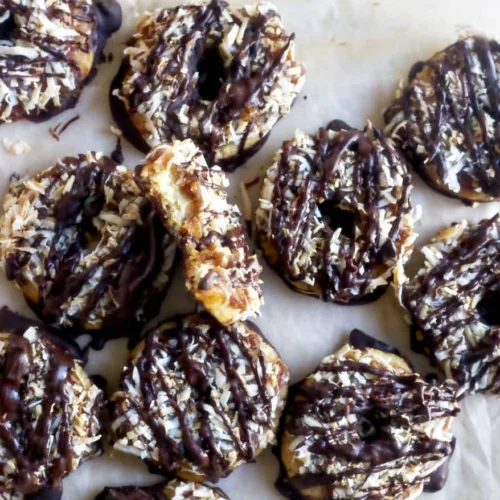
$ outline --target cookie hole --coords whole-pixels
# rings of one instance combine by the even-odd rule
[[[493,290],[485,293],[484,295],[477,305],[477,310],[483,323],[493,326],[500,326],[500,290]]]
[[[356,423],[356,430],[361,440],[365,442],[373,442],[377,440],[380,436],[382,430],[375,419],[365,415],[359,417]]]
[[[198,79],[197,88],[199,96],[202,100],[211,101],[215,100],[217,98],[224,79],[225,66],[217,48],[215,47],[205,49],[198,61],[196,68],[199,75]]]
[[[339,227],[341,230],[341,234],[350,238],[354,238],[355,234],[356,218],[355,214],[353,212],[340,208],[337,203],[331,200],[327,200],[319,205],[319,210],[322,216],[323,222],[330,227],[335,232]]]
[[[7,16],[4,20],[0,22],[0,44],[4,44],[6,42],[12,42],[14,31],[16,28],[14,17],[12,14],[3,12],[4,13],[0,13],[0,18]]]

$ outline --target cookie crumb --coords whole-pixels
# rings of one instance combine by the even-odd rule
[[[31,146],[27,143],[23,141],[19,140],[20,141],[12,142],[9,138],[4,137],[2,141],[4,147],[10,154],[18,156],[25,154],[31,151]]]
[[[120,129],[113,125],[111,125],[110,128],[111,133],[112,133],[117,136],[120,137],[124,134],[123,133]]]
[[[59,124],[53,129],[54,128],[49,128],[49,133],[53,139],[54,138],[57,141],[61,140],[60,139],[60,137],[57,132],[57,128],[58,128],[60,124]]]

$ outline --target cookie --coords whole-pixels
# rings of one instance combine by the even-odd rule
[[[114,449],[138,456],[159,468],[165,473],[174,473],[185,481],[215,481],[229,474],[240,465],[254,460],[258,454],[275,441],[275,433],[287,393],[288,381],[288,369],[276,352],[263,338],[255,325],[244,321],[224,328],[206,313],[165,322],[148,332],[144,340],[135,348],[123,373],[119,390],[112,396],[114,421],[112,427],[116,437]]]
[[[0,5],[0,123],[8,123],[24,118],[36,121],[47,119],[75,105],[83,88],[94,75],[106,41],[121,26],[121,7],[116,0],[8,0]]]
[[[276,122],[288,113],[304,82],[305,68],[294,57],[295,36],[286,31],[274,6],[266,2],[234,9],[224,1],[213,0],[164,9],[143,15],[137,25],[137,31],[124,52],[125,58],[121,68],[112,85],[111,106],[116,120],[129,140],[144,153],[161,143],[191,138],[203,152],[209,164],[217,164],[228,170],[234,169],[261,148]]]
[[[259,279],[262,269],[255,254],[250,250],[248,235],[238,207],[227,202],[227,191],[228,181],[224,173],[216,166],[209,167],[200,151],[191,140],[162,145],[154,149],[146,158],[144,165],[138,167],[137,174],[138,181],[162,214],[166,226],[175,238],[183,256],[187,287],[201,304],[221,323],[227,325],[258,314],[262,299]]]
[[[385,498],[409,499],[416,498],[426,486],[432,483],[433,477],[447,461],[452,453],[454,440],[450,428],[454,415],[459,412],[456,400],[456,387],[450,382],[440,385],[427,383],[411,369],[407,362],[392,350],[381,350],[365,346],[367,342],[354,330],[350,343],[322,361],[316,371],[291,389],[291,395],[284,414],[280,440],[280,455],[284,473],[278,484],[290,499]],[[377,347],[386,349],[377,341]]]
[[[62,341],[38,323],[19,316],[4,308],[0,312],[0,498],[8,500],[21,499],[28,495],[38,498],[50,495],[54,498],[60,498],[63,478],[73,471],[84,461],[101,454],[101,434],[103,429],[99,417],[103,401],[103,393],[92,382],[84,371],[79,361],[75,359]]]
[[[413,224],[414,215],[410,198],[412,188],[411,179],[404,160],[391,142],[369,123],[364,130],[355,130],[339,120],[332,122],[313,136],[297,131],[293,139],[283,143],[263,181],[256,217],[258,240],[267,261],[284,280],[296,291],[338,303],[358,303],[374,299],[384,291],[398,263],[406,261],[411,253],[414,239]]]
[[[175,254],[175,245],[163,226],[161,218],[135,181],[133,174],[100,153],[90,152],[84,155],[63,158],[55,165],[31,178],[13,181],[4,200],[4,214],[0,221],[0,262],[5,269],[7,278],[18,285],[31,307],[44,322],[68,329],[104,332],[141,322],[156,313],[164,296]]]
[[[476,224],[463,221],[441,231],[422,251],[425,261],[422,267],[415,276],[408,278],[402,269],[397,275],[397,284],[401,302],[408,312],[409,319],[414,328],[415,342],[443,371],[447,378],[455,379],[460,388],[460,392],[500,394],[500,317],[498,307],[500,292],[500,221],[498,215],[484,220]]]
[[[416,63],[410,71],[407,84],[398,90],[395,101],[384,114],[386,124],[385,133],[401,146],[425,181],[432,187],[449,196],[458,198],[468,203],[500,200],[500,152],[498,148],[500,105],[499,83],[498,72],[500,68],[500,44],[493,40],[473,36],[457,42],[436,54],[430,60]]]

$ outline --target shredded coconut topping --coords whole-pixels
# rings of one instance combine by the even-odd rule
[[[6,271],[7,278],[16,282],[30,304],[41,317],[60,326],[96,329],[121,324],[126,320],[141,319],[146,313],[146,305],[162,299],[175,255],[175,245],[164,229],[161,220],[134,180],[133,174],[100,153],[89,154],[65,158],[33,178],[13,181],[4,200],[4,214],[0,222],[0,260]]]
[[[386,128],[385,133],[394,139],[403,149],[429,183],[446,194],[470,201],[490,201],[500,198],[500,149],[498,145],[500,107],[500,84],[498,76],[500,68],[500,44],[495,41],[473,36],[459,41],[433,56],[429,61],[417,63],[410,72],[408,85],[398,89],[395,102],[385,113]]]
[[[0,122],[10,122],[28,116],[36,116],[45,112],[49,113],[66,107],[75,100],[80,88],[93,67],[96,35],[96,18],[93,0],[7,0],[0,5],[0,14],[3,24],[11,23],[16,37],[0,44]]]
[[[186,482],[175,479],[167,483],[165,490],[167,500],[184,500],[187,498],[193,498],[203,500],[222,500],[227,498],[221,491],[203,484],[191,482]]]
[[[340,122],[333,122],[313,137],[298,131],[293,139],[284,143],[267,172],[261,190],[256,219],[259,242],[269,263],[298,291],[322,297],[327,300],[344,302],[365,297],[387,284],[396,265],[407,260],[411,252],[416,235],[413,231],[413,212],[410,201],[411,179],[404,162],[390,141],[383,138],[380,133],[369,124],[364,131],[357,131]],[[324,206],[326,218],[321,215]]]
[[[31,493],[41,490],[48,485],[59,488],[62,478],[77,468],[80,463],[101,453],[101,439],[102,425],[99,419],[103,398],[102,392],[92,383],[79,364],[52,342],[50,338],[34,326],[27,329],[22,336],[14,333],[0,333],[0,391],[4,405],[0,412],[0,498],[8,500],[24,499],[23,493]],[[10,391],[16,391],[15,407],[8,402]]]

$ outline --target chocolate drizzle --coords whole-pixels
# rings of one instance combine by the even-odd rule
[[[0,491],[13,491],[24,494],[28,498],[60,498],[62,486],[62,478],[74,469],[75,453],[72,446],[71,416],[76,404],[68,399],[66,386],[71,383],[69,376],[75,365],[75,360],[62,346],[60,339],[54,342],[55,336],[50,332],[46,332],[40,325],[3,308],[0,312],[0,332],[11,332],[1,340],[5,345],[0,357],[0,447],[6,450],[8,458],[13,460],[14,471],[7,469],[6,461],[0,462],[0,476],[6,476],[0,483]],[[22,336],[28,327],[36,327],[38,337],[34,342]],[[92,419],[96,415],[102,402],[102,394],[94,402]],[[33,383],[41,384],[42,393],[38,395],[33,392]],[[39,349],[46,350],[47,360],[38,353]],[[92,427],[88,428],[87,433],[92,437]],[[100,450],[96,442],[94,454]],[[78,461],[82,458],[78,452]]]
[[[500,135],[500,114],[499,81],[497,71],[500,54],[500,43],[475,36],[457,42],[427,61],[417,63],[409,73],[409,83],[402,96],[386,113],[385,119],[388,124],[402,111],[406,125],[389,131],[396,140],[402,141],[404,149],[426,181],[449,196],[456,197],[469,201],[489,201],[500,198],[500,155],[497,145]],[[456,181],[452,186],[450,179],[451,172],[458,170]],[[458,149],[463,155],[452,155],[452,149]]]
[[[323,299],[343,303],[369,298],[372,293],[380,292],[374,285],[374,279],[384,272],[390,271],[396,260],[401,258],[402,248],[411,233],[405,218],[412,210],[410,201],[411,181],[403,160],[388,140],[376,129],[368,127],[363,131],[353,129],[337,119],[310,139],[306,147],[302,145],[302,138],[284,142],[278,163],[270,169],[273,178],[272,207],[270,214],[262,223],[258,221],[261,247],[271,244],[277,255],[273,264],[292,286],[307,293],[321,295]],[[330,217],[323,224],[321,210],[328,203]],[[386,230],[382,241],[384,218],[389,218],[390,229]],[[344,224],[345,216],[339,221],[339,212],[347,212],[349,225]],[[334,255],[335,239],[339,240],[339,249]],[[386,177],[400,178],[400,184]],[[318,247],[313,253],[309,248],[314,245]],[[335,228],[343,229],[338,236]],[[392,189],[386,185],[392,181]],[[388,191],[391,198],[385,198]]]
[[[112,152],[111,155],[111,159],[117,163],[118,165],[122,165],[124,161],[124,156],[120,137],[118,137],[117,140],[115,148]]]
[[[18,0],[5,0],[0,8],[0,15],[8,11],[9,15],[2,27],[9,26],[8,32],[3,33],[7,39],[7,44],[20,50],[28,50],[19,55],[0,55],[0,76],[12,92],[21,93],[22,98],[16,98],[12,108],[7,103],[12,100],[2,97],[0,122],[8,122],[26,118],[37,122],[49,119],[63,111],[76,105],[82,88],[92,79],[96,72],[96,66],[107,39],[121,24],[121,8],[115,0],[58,0],[49,7],[37,5],[33,2],[23,4]],[[54,37],[40,30],[41,22],[37,22],[42,16],[54,21],[64,29],[71,29],[75,33],[71,36]],[[42,102],[44,93],[51,93],[50,86],[52,81],[56,81],[60,86],[56,96],[52,96],[43,104],[27,102],[26,97],[39,95],[38,99]],[[93,54],[88,68],[82,62],[89,54]],[[26,55],[31,51],[37,51],[36,56]]]
[[[141,352],[125,370],[122,380],[122,387],[129,395],[115,397],[115,418],[137,412],[140,421],[145,422],[153,436],[153,442],[144,443],[151,459],[151,447],[158,448],[157,461],[163,472],[174,472],[185,461],[198,473],[213,482],[228,475],[234,467],[243,461],[252,461],[262,448],[267,434],[275,426],[280,406],[272,402],[266,384],[276,384],[269,378],[270,368],[259,346],[262,341],[249,324],[223,328],[206,314],[184,318],[181,325],[170,323],[163,324],[148,333]],[[275,397],[280,398],[288,377],[286,369],[281,362],[275,361],[279,379]],[[131,432],[130,424],[121,424],[116,431],[121,446]],[[158,415],[160,394],[163,408],[171,408],[174,414],[166,419]],[[166,431],[173,419],[178,422],[180,432]],[[135,371],[138,375],[139,387],[132,391]],[[179,394],[183,393],[189,388],[187,399]],[[219,439],[224,439],[225,445],[221,448]],[[241,371],[242,366],[246,366],[244,377]],[[250,394],[249,385],[256,386]]]
[[[282,114],[273,119],[267,116],[268,111],[261,111],[277,78],[290,78],[282,71],[286,67],[295,65],[288,54],[295,35],[289,35],[281,28],[275,28],[277,13],[271,9],[250,15],[242,8],[237,15],[233,15],[226,2],[213,0],[202,6],[183,6],[166,10],[148,21],[139,35],[148,40],[148,45],[155,39],[155,44],[139,72],[131,70],[130,60],[126,58],[113,82],[110,97],[112,111],[126,138],[144,153],[157,143],[150,130],[139,130],[134,123],[143,123],[141,116],[152,102],[164,93],[168,93],[168,99],[160,103],[160,108],[153,117],[156,135],[161,143],[191,138],[203,152],[209,165],[216,163],[228,171],[236,168],[263,146],[274,123]],[[224,55],[220,47],[223,42],[222,35],[227,29],[228,15],[237,28],[248,20],[242,39],[232,45],[230,55]],[[236,145],[236,151],[228,156],[220,155],[222,147],[234,139],[228,136],[228,125],[234,130],[240,128],[245,116],[255,112],[257,116],[247,122]],[[196,127],[185,123],[180,113],[184,106],[188,108],[187,115],[196,117]],[[192,26],[185,27],[186,19],[192,17]],[[127,106],[118,98],[117,93],[127,100]],[[182,44],[177,44],[176,39],[182,39]],[[129,44],[134,47],[135,38]],[[168,82],[175,82],[175,88]],[[246,141],[252,136],[251,143]]]
[[[6,272],[8,280],[15,280],[23,290],[27,280],[34,280],[38,294],[36,300],[27,293],[26,298],[35,312],[48,323],[75,329],[76,334],[86,330],[113,330],[127,323],[130,327],[149,317],[157,311],[163,298],[168,277],[164,283],[156,281],[160,272],[165,273],[165,264],[171,243],[159,216],[149,201],[141,196],[131,174],[118,172],[113,161],[106,157],[80,155],[75,158],[66,158],[37,177],[36,182],[50,182],[43,195],[39,195],[38,218],[45,219],[53,218],[55,226],[49,238],[38,221],[36,242],[18,238],[19,247],[35,246],[35,254],[15,249],[6,253]],[[124,203],[134,203],[137,198],[137,219],[126,221],[124,228],[119,225],[112,230],[99,218],[105,214],[111,217],[119,217]],[[60,184],[64,185],[73,178],[72,186],[56,201],[50,199],[50,193]],[[21,198],[27,187],[24,183],[11,186],[11,192]],[[129,335],[130,331],[124,328],[120,335]],[[92,290],[87,287],[90,281],[94,283]]]
[[[489,219],[485,219],[475,226],[459,228],[460,233],[457,239],[447,245],[442,239],[437,241],[438,250],[442,256],[438,263],[424,269],[404,287],[402,298],[404,306],[409,309],[414,327],[419,330],[414,333],[420,342],[414,342],[414,346],[435,361],[438,354],[441,368],[447,366],[448,373],[465,391],[500,393],[500,378],[497,374],[500,360],[496,353],[500,344],[499,325],[488,322],[483,307],[483,299],[491,294],[495,296],[500,289],[500,242],[498,234],[500,229],[499,215]],[[451,287],[456,292],[451,295],[441,292],[443,288]],[[487,311],[490,319],[495,315]],[[498,303],[490,303],[495,309]],[[473,343],[469,335],[473,335]]]
[[[80,119],[80,115],[77,115],[72,118],[64,123],[65,122],[60,122],[53,128],[49,128],[49,132],[52,137],[56,140],[58,141],[60,140],[60,136],[74,123]]]
[[[458,412],[453,385],[427,385],[416,373],[385,369],[369,361],[369,355],[361,357],[348,353],[341,356],[341,350],[338,355],[327,357],[320,365],[314,374],[293,387],[283,418],[283,426],[279,437],[281,449],[282,471],[277,486],[284,495],[295,500],[308,498],[301,490],[317,487],[322,489],[323,498],[337,498],[336,493],[338,487],[344,496],[369,499],[397,497],[420,481],[425,484],[429,478],[422,475],[429,463],[451,456],[452,444],[444,435],[440,440],[432,430],[433,421],[454,416]],[[306,462],[299,459],[305,472],[298,472],[298,464],[291,475],[287,470],[292,459],[286,457],[291,453],[298,457],[311,456]],[[406,466],[422,467],[413,480],[403,479],[400,470]],[[366,344],[367,337],[353,332],[352,339],[356,343]],[[299,436],[303,436],[292,451],[286,446]],[[389,474],[385,479],[382,475],[378,481],[373,477],[384,471]],[[327,466],[331,472],[325,473]]]

